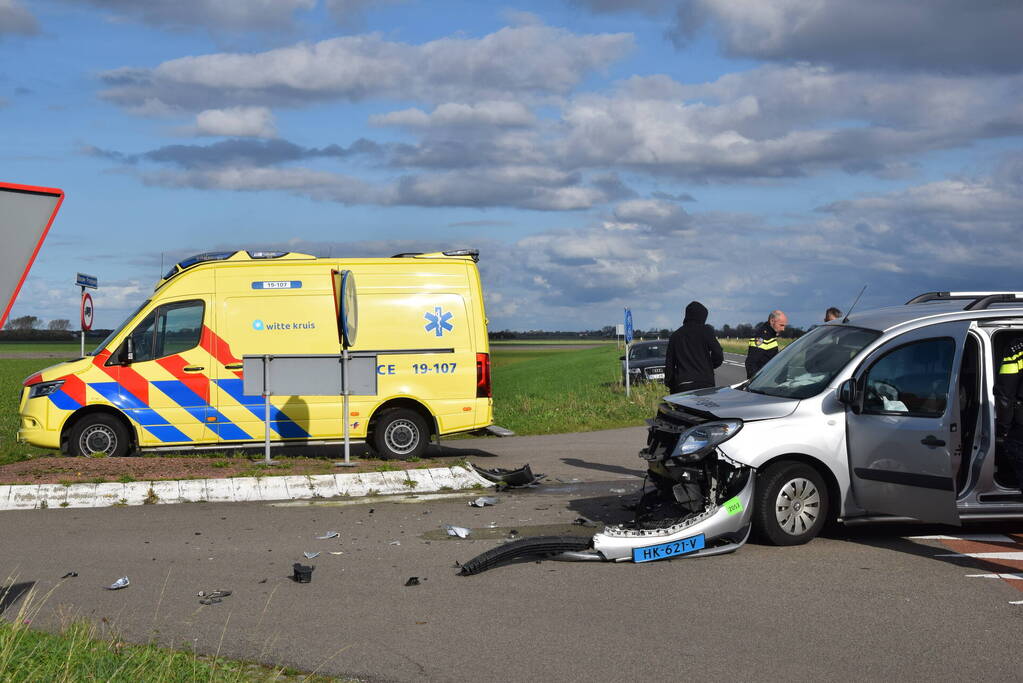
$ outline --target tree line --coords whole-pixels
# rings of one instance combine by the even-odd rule
[[[549,331],[539,330],[517,331],[508,330],[492,331],[488,334],[491,340],[516,340],[569,339],[616,339],[616,325],[607,325],[598,330],[572,331]],[[758,324],[744,323],[736,326],[725,325],[715,328],[715,335],[722,338],[751,338]],[[638,329],[634,330],[634,338],[639,339],[667,339],[674,330],[665,328],[653,329],[644,330]],[[797,338],[806,332],[802,328],[794,327],[787,327],[781,334],[781,338]]]
[[[0,341],[67,341],[79,339],[80,331],[72,329],[70,319],[54,319],[43,325],[43,321],[38,316],[26,315],[9,319],[0,333]],[[94,329],[86,332],[86,339],[102,340],[112,331],[110,329]]]

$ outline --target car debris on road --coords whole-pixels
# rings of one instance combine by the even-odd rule
[[[547,476],[544,474],[534,474],[529,464],[517,469],[494,468],[490,469],[480,467],[469,463],[475,472],[485,479],[494,483],[501,487],[524,487],[534,485]]]

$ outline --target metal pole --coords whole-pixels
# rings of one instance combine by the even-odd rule
[[[80,315],[80,327],[81,349],[81,357],[84,358],[85,354],[84,347],[85,349],[84,338],[84,322],[81,318],[81,313]],[[85,290],[86,289],[83,285],[81,288],[81,299],[84,300]],[[80,314],[81,312],[81,302],[80,304]]]
[[[350,466],[350,432],[349,413],[350,409],[349,404],[349,350],[345,348],[342,355],[343,360],[342,365],[342,374],[344,425],[344,466]]]
[[[630,383],[629,360],[629,345],[627,342],[625,345],[625,379],[626,395],[628,399],[630,396]]]
[[[263,355],[263,387],[265,423],[265,457],[264,464],[269,465],[274,464],[271,458],[270,451],[270,398],[269,373],[270,355]]]

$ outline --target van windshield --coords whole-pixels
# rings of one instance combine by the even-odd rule
[[[881,335],[878,331],[844,325],[828,325],[814,329],[790,344],[769,362],[750,382],[746,388],[750,392],[779,397],[802,399],[816,395],[828,386],[837,373],[868,345]]]
[[[105,348],[136,316],[141,310],[149,304],[151,300],[147,299],[138,306],[133,312],[129,314],[119,326],[115,329],[95,348],[90,352],[85,355],[89,356],[95,356]]]

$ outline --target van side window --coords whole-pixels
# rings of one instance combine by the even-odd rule
[[[168,304],[157,308],[144,318],[131,334],[134,348],[134,362],[148,361],[186,351],[198,345],[201,337],[204,311],[204,303],[200,300]]]
[[[939,338],[915,342],[896,348],[876,361],[865,377],[864,412],[870,414],[894,414],[919,417],[941,417],[945,412],[955,350],[955,341],[950,338]]]

